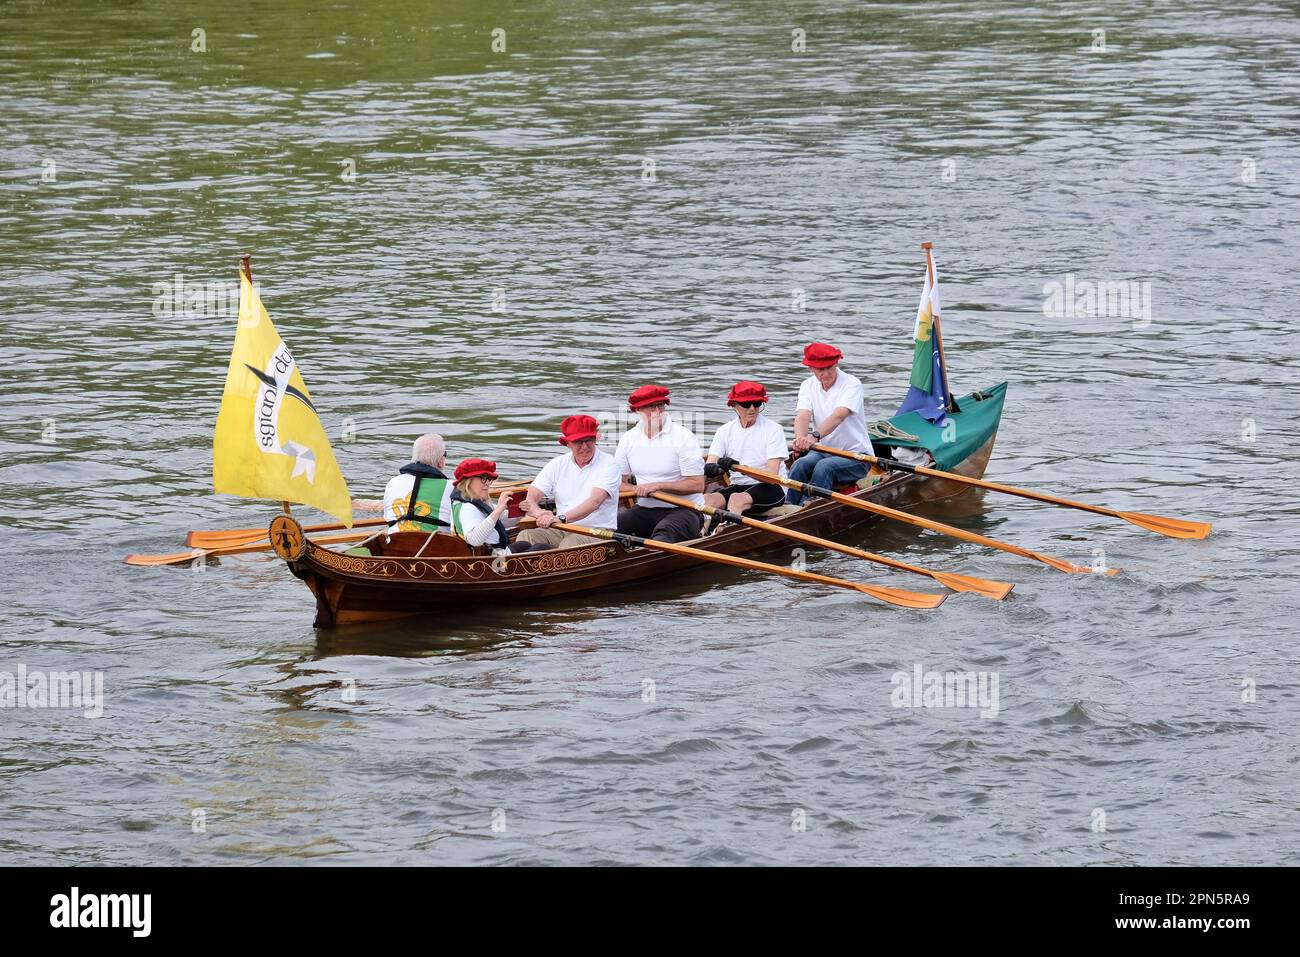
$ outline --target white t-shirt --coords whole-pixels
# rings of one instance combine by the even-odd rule
[[[781,478],[788,478],[785,460],[789,453],[784,432],[780,425],[760,414],[752,426],[743,428],[738,418],[733,418],[718,429],[712,441],[708,454],[717,457],[729,457],[748,467],[766,471],[768,460],[775,458],[780,460],[778,472]],[[737,472],[731,475],[732,483],[738,485],[757,484],[757,480]]]
[[[850,413],[835,430],[822,436],[818,443],[850,451],[874,454],[867,428],[864,410],[864,392],[860,379],[838,368],[837,377],[829,390],[824,390],[816,377],[810,376],[800,386],[796,410],[809,410],[812,414],[809,431],[815,430],[837,407],[849,408]]]
[[[698,441],[690,430],[667,418],[663,430],[652,439],[647,437],[641,420],[621,437],[614,458],[620,476],[634,475],[640,484],[675,482],[682,478],[703,475],[704,464]],[[670,508],[675,506],[652,498],[637,498],[636,505],[655,508]],[[673,493],[696,504],[703,504],[703,495],[699,493],[687,494]]]
[[[588,526],[600,528],[616,528],[621,477],[613,457],[597,448],[591,461],[584,467],[578,467],[570,451],[553,459],[545,465],[531,484],[556,502],[556,514],[565,514],[589,498],[593,491],[598,488],[607,491],[607,498],[591,513],[578,521]]]

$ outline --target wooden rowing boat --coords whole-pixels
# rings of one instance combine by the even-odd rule
[[[435,615],[450,607],[483,604],[522,603],[622,586],[682,573],[703,564],[699,559],[638,548],[628,550],[613,542],[500,557],[471,553],[461,540],[439,534],[432,543],[424,533],[397,533],[386,543],[381,535],[369,544],[370,555],[339,553],[310,540],[292,516],[280,515],[272,521],[270,535],[274,548],[295,576],[303,580],[316,598],[316,626],[328,627],[418,615]],[[913,412],[889,420],[891,437],[879,444],[928,449],[939,468],[975,478],[982,478],[993,449],[1005,399],[1006,383],[960,398],[946,428],[939,429]],[[904,510],[959,494],[968,487],[950,480],[917,474],[895,473],[877,485],[853,491],[853,497]],[[826,538],[877,519],[871,513],[823,498],[787,514],[763,518],[785,528]],[[745,526],[731,526],[717,534],[684,544],[727,555],[753,555],[776,547],[789,548],[790,541],[772,532]]]

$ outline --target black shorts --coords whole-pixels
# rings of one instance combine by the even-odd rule
[[[735,484],[713,491],[723,496],[724,508],[730,496],[735,493],[742,492],[750,495],[753,499],[753,503],[746,513],[760,513],[781,505],[785,504],[786,500],[785,490],[781,485],[760,482],[752,484]]]

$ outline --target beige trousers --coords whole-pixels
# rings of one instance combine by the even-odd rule
[[[604,540],[596,538],[551,528],[532,528],[519,532],[518,540],[529,543],[542,548],[569,548],[598,543]]]

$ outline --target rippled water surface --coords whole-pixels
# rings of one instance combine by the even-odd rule
[[[1290,863],[1298,852],[1297,651],[1297,238],[1300,216],[1300,22],[1291,4],[1083,3],[1044,12],[1017,4],[861,4],[826,2],[365,4],[7,4],[0,9],[0,412],[0,517],[12,561],[0,584],[0,669],[103,671],[104,717],[63,710],[0,710],[0,860],[9,863]],[[123,553],[177,551],[188,529],[262,524],[273,506],[211,494],[211,435],[235,324],[230,314],[153,314],[160,284],[229,282],[247,251],[269,310],[299,359],[354,495],[376,496],[422,430],[443,431],[453,459],[481,454],[524,477],[554,453],[558,419],[578,409],[608,415],[635,384],[663,381],[706,433],[725,419],[722,397],[735,378],[760,378],[789,422],[805,341],[832,340],[867,384],[869,413],[892,414],[905,388],[924,240],[936,242],[946,302],[945,338],[955,391],[1012,383],[989,477],[1111,505],[1214,521],[1208,541],[1171,541],[1107,519],[977,492],[934,510],[961,526],[1085,563],[1104,556],[1118,578],[1080,577],[906,528],[879,528],[849,538],[909,561],[1018,583],[1005,604],[958,594],[934,612],[907,612],[815,586],[723,570],[587,599],[328,632],[313,630],[311,597],[274,557],[249,554],[196,570],[123,567]],[[1001,711],[892,708],[891,676],[916,667],[996,672]],[[1075,280],[1150,282],[1150,318],[1045,316],[1044,285]],[[921,588],[845,556],[811,553],[814,571]]]

